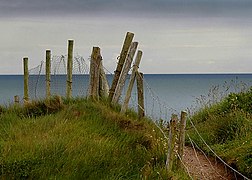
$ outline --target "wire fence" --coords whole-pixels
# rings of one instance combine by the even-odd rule
[[[63,55],[59,56],[53,56],[51,59],[51,95],[58,95],[65,96],[66,92],[67,67],[67,55]],[[73,96],[86,96],[88,91],[89,73],[89,69],[88,62],[83,57],[79,55],[75,55],[73,59],[73,80],[72,84],[73,88]],[[29,70],[29,97],[32,99],[36,99],[45,98],[46,87],[45,82],[46,84],[45,67],[45,62],[43,60],[41,64],[36,67]]]
[[[147,81],[143,79],[144,80],[145,94],[145,111],[147,116],[148,116],[155,121],[155,124],[161,132],[166,140],[168,140],[167,133],[163,129],[166,125],[164,124],[169,124],[171,113],[175,113],[176,114],[181,113],[176,110],[170,107],[167,103],[162,101],[162,97],[161,99],[150,86]],[[248,178],[229,165],[219,156],[217,154],[206,142],[195,126],[190,118],[187,118],[190,122],[192,125],[198,136],[204,144],[210,151],[220,163],[222,163],[226,170],[226,175],[234,174],[233,175],[233,176],[236,180],[240,179],[249,180],[249,178]],[[213,167],[213,165],[202,149],[200,149],[198,145],[191,139],[189,135],[188,134],[190,142],[190,143],[194,150],[197,158],[197,156],[196,149],[204,154],[212,169],[220,179],[227,179],[227,178],[220,174],[218,170]],[[175,152],[177,157],[181,162],[185,169],[188,173],[190,178],[193,179],[188,169],[189,169],[183,161],[183,157],[179,157],[177,151]],[[207,179],[206,177],[207,175],[202,172],[204,178]],[[198,158],[199,163],[200,165],[200,161]],[[202,163],[201,166],[203,166]]]
[[[145,106],[144,108],[146,116],[150,117],[154,121],[156,126],[161,132],[166,140],[168,141],[167,132],[165,132],[164,127],[169,125],[171,114],[176,114],[180,113],[180,112],[170,107],[166,102],[162,101],[162,99],[151,87],[147,81],[143,77],[144,86]],[[73,97],[80,96],[84,97],[88,95],[89,75],[89,61],[85,60],[82,56],[75,55],[73,59]],[[64,96],[66,92],[67,64],[67,55],[62,55],[60,56],[53,56],[51,59],[51,95],[60,95]],[[45,85],[46,81],[45,72],[45,62],[42,61],[41,64],[34,68],[29,70],[29,97],[32,99],[37,99],[46,97],[45,91],[46,93]],[[215,157],[231,172],[233,172],[235,179],[240,179],[241,177],[246,180],[249,179],[248,178],[233,168],[220,158],[206,142],[198,131],[193,123],[190,118],[188,118],[190,122],[200,138],[208,149],[212,152]],[[130,107],[136,110],[139,106],[137,100],[137,89],[135,84],[132,94],[131,93]],[[183,160],[176,151],[176,155],[188,173],[190,178],[193,179],[186,165]],[[122,101],[126,93],[127,83],[129,79],[129,75],[125,85],[119,102],[123,102]],[[191,144],[196,153],[196,148],[203,152],[195,142],[189,137]],[[105,68],[108,79],[108,81],[111,82],[114,75]],[[216,172],[220,178],[225,179],[225,178],[216,171]],[[212,163],[211,166],[214,170]],[[209,163],[211,161],[208,159]]]

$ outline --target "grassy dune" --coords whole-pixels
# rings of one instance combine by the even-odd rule
[[[179,179],[186,179],[187,177],[184,172],[178,172],[171,174],[167,174],[165,170],[166,149],[165,145],[165,141],[160,133],[151,120],[145,119],[138,120],[136,113],[129,111],[126,116],[119,113],[120,108],[117,106],[111,107],[106,101],[96,102],[84,99],[77,99],[63,102],[57,97],[47,101],[34,102],[24,107],[14,106],[6,108],[0,107],[0,178],[3,179],[141,179],[145,178],[154,179],[166,179],[172,177]]]

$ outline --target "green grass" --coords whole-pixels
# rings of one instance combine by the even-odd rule
[[[252,89],[245,92],[235,93],[230,94],[219,103],[207,106],[199,111],[191,117],[192,120],[195,124],[198,130],[206,142],[212,147],[215,152],[229,164],[236,169],[248,177],[252,179]],[[190,123],[188,123],[188,133],[191,138],[204,150],[211,155],[211,153],[200,139],[195,131],[192,127]],[[187,138],[187,142],[189,145],[189,141]]]
[[[165,168],[166,153],[167,151],[162,135],[155,126],[151,120],[147,119],[138,120],[135,112],[128,111],[126,115],[119,114],[120,106],[111,106],[105,101],[99,102],[83,99],[65,100],[62,102],[59,96],[49,100],[30,103],[23,107],[15,106],[0,108],[0,179],[167,179],[172,177],[176,179],[188,179],[187,175],[183,172],[179,171],[171,174],[167,174]]]

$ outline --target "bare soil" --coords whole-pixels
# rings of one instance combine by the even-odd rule
[[[198,151],[195,150],[191,147],[186,146],[184,150],[184,155],[183,159],[185,164],[188,169],[189,172],[193,179],[200,180],[231,180],[236,179],[233,174],[228,171],[223,164],[218,162],[213,158],[206,158],[204,154],[202,152]]]

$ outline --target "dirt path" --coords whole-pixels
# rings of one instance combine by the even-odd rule
[[[216,161],[215,160],[210,158],[210,163],[207,159],[204,155],[204,154],[198,151],[195,153],[194,149],[191,147],[186,146],[184,150],[184,162],[190,173],[190,175],[194,178],[192,179],[207,180],[231,180],[236,178],[231,174],[226,172],[225,167],[224,165],[220,163],[216,163]]]

